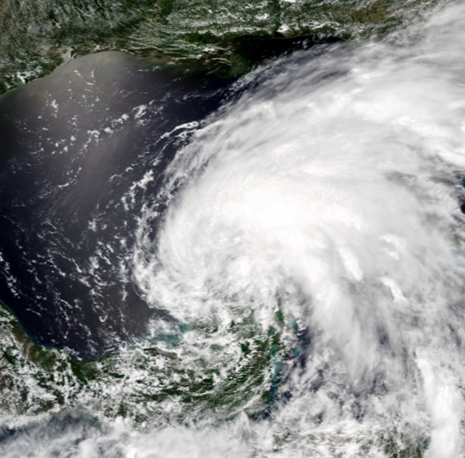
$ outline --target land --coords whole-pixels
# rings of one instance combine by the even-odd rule
[[[119,50],[146,57],[150,61],[170,67],[178,74],[207,73],[229,79],[245,73],[262,60],[312,42],[331,39],[356,40],[384,35],[395,28],[412,21],[437,4],[440,0],[348,0],[335,2],[331,0],[194,0],[46,0],[35,2],[26,0],[4,0],[0,6],[0,94],[50,73],[53,69],[75,57],[104,50]]]

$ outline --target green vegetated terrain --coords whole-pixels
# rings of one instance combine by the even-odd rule
[[[194,350],[191,354],[180,351],[180,335],[159,336],[156,343],[126,348],[116,354],[91,361],[74,360],[67,352],[37,345],[22,331],[15,317],[0,302],[0,406],[3,424],[20,426],[33,420],[46,419],[51,415],[83,409],[97,420],[124,418],[137,423],[164,424],[170,421],[189,424],[206,416],[217,424],[233,419],[243,411],[250,419],[261,420],[271,414],[280,395],[279,385],[299,356],[299,348],[285,345],[282,333],[284,324],[278,311],[275,326],[270,327],[266,333],[258,334],[250,316],[232,324],[229,331],[237,336],[238,345],[228,356],[222,346],[212,342],[208,351],[209,357],[204,359]],[[366,445],[367,449],[382,450],[387,458],[421,458],[428,445],[428,440],[418,442],[394,430],[372,437]],[[214,326],[205,325],[199,332],[215,333]],[[278,447],[282,438],[279,433],[275,439]],[[191,329],[180,332],[196,332]]]
[[[433,7],[439,0],[262,0],[39,0],[3,0],[0,4],[0,93],[4,93],[22,84],[47,74],[71,58],[102,50],[121,50],[143,56],[181,71],[207,72],[226,78],[243,74],[263,58],[283,51],[295,45],[297,40],[330,37],[355,40],[382,35],[415,19],[423,10]],[[285,358],[294,348],[285,348],[281,335],[283,324],[280,318],[266,333],[258,334],[253,326],[238,326],[238,347],[224,366],[224,348],[212,343],[210,354],[218,354],[218,360],[206,361],[198,358],[196,353],[184,354],[170,336],[152,346],[146,345],[94,361],[77,361],[65,352],[35,345],[21,329],[15,317],[2,305],[0,309],[0,409],[5,423],[15,424],[78,405],[93,406],[92,411],[105,417],[128,416],[135,421],[174,416],[182,420],[186,407],[191,413],[190,418],[201,417],[205,411],[220,413],[226,420],[245,410],[251,418],[257,418],[272,407],[277,390],[277,380],[286,370]],[[421,458],[428,443],[409,443],[399,434],[393,433],[377,439],[383,444],[385,455],[390,458]],[[248,395],[238,398],[238,390]]]
[[[115,354],[90,361],[78,361],[66,352],[37,345],[22,331],[16,319],[4,306],[0,306],[0,407],[4,422],[11,424],[19,423],[40,415],[53,413],[68,408],[89,407],[95,415],[104,418],[125,417],[137,422],[162,419],[166,414],[181,421],[201,418],[204,413],[214,412],[220,422],[235,417],[239,411],[245,411],[253,418],[264,414],[273,401],[275,381],[283,348],[278,330],[272,327],[266,332],[259,334],[250,320],[232,324],[230,330],[238,340],[236,348],[214,344],[214,338],[208,348],[200,348],[194,343],[190,349],[183,348],[180,341],[184,332],[200,335],[215,334],[215,330],[205,326],[175,334],[161,335],[154,341],[138,345],[134,343]],[[202,340],[200,347],[208,345],[208,341]],[[208,350],[208,358],[201,356]],[[244,392],[243,396],[237,396],[238,391]]]
[[[38,346],[22,331],[15,317],[0,303],[0,406],[3,424],[19,427],[33,420],[46,419],[52,414],[77,411],[81,408],[98,420],[122,417],[141,424],[164,424],[170,421],[189,424],[206,416],[217,424],[233,419],[241,412],[245,412],[249,418],[259,420],[271,415],[279,395],[279,379],[284,378],[299,354],[299,348],[285,345],[282,333],[284,324],[278,311],[275,324],[265,333],[258,334],[250,316],[231,325],[230,332],[237,336],[238,346],[227,356],[222,346],[212,343],[209,349],[209,358],[204,359],[195,351],[191,354],[180,352],[180,335],[159,336],[153,345],[134,346],[94,361],[78,361],[64,351]],[[406,437],[401,432],[393,430],[372,438],[365,446],[369,449],[383,450],[387,458],[421,458],[428,444],[427,440],[419,442]],[[200,332],[215,333],[214,327],[207,325]],[[278,447],[283,435],[279,433],[275,439]]]
[[[438,0],[184,0],[3,0],[0,5],[0,94],[26,82],[49,73],[56,67],[74,57],[101,50],[120,50],[148,57],[156,62],[174,65],[178,70],[208,72],[223,77],[230,77],[242,74],[263,58],[293,47],[296,40],[333,37],[344,39],[353,39],[382,34],[398,26],[412,21],[423,11],[438,3]]]

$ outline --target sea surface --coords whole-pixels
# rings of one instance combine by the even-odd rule
[[[14,314],[1,310],[2,352],[0,371],[2,457],[137,458],[230,457],[459,458],[465,451],[465,308],[463,279],[465,275],[465,6],[448,1],[422,21],[394,31],[384,40],[316,45],[267,62],[240,79],[227,83],[211,78],[177,79],[162,69],[121,53],[101,53],[72,61],[49,76],[8,95],[0,103],[0,196],[1,252],[0,298]]]

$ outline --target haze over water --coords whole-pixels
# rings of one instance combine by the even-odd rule
[[[423,22],[392,35],[385,43],[343,44],[301,51],[256,70],[237,84],[237,96],[199,126],[189,125],[189,140],[168,167],[161,193],[146,200],[140,212],[132,255],[132,277],[149,306],[166,310],[175,321],[189,324],[214,323],[213,333],[185,333],[186,366],[201,358],[233,364],[237,336],[231,325],[253,311],[254,326],[265,331],[275,322],[277,312],[282,313],[284,346],[300,350],[299,365],[290,364],[279,389],[290,395],[277,397],[266,417],[252,420],[239,411],[225,423],[216,423],[207,416],[197,422],[135,425],[121,419],[104,422],[99,426],[41,424],[6,442],[6,457],[26,456],[33,442],[37,456],[94,457],[337,457],[386,457],[381,438],[400,433],[406,443],[423,444],[425,458],[456,458],[464,454],[465,312],[465,218],[460,209],[465,195],[465,6],[453,2]],[[218,355],[211,350],[216,342],[226,348]],[[167,210],[159,213],[160,203],[170,202]]]

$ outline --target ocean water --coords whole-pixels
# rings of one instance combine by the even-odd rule
[[[386,41],[316,47],[270,62],[233,84],[219,106],[203,117],[167,129],[159,138],[176,139],[173,159],[160,168],[147,166],[135,181],[125,180],[126,191],[122,196],[131,212],[130,243],[124,250],[126,280],[149,310],[143,334],[113,355],[112,371],[78,386],[53,384],[53,389],[65,391],[71,400],[39,417],[30,412],[5,417],[2,449],[6,457],[378,457],[403,456],[434,458],[456,458],[464,454],[464,273],[465,65],[465,6],[452,2],[433,12],[425,21],[394,33]],[[125,410],[110,410],[110,404],[124,403]]]

